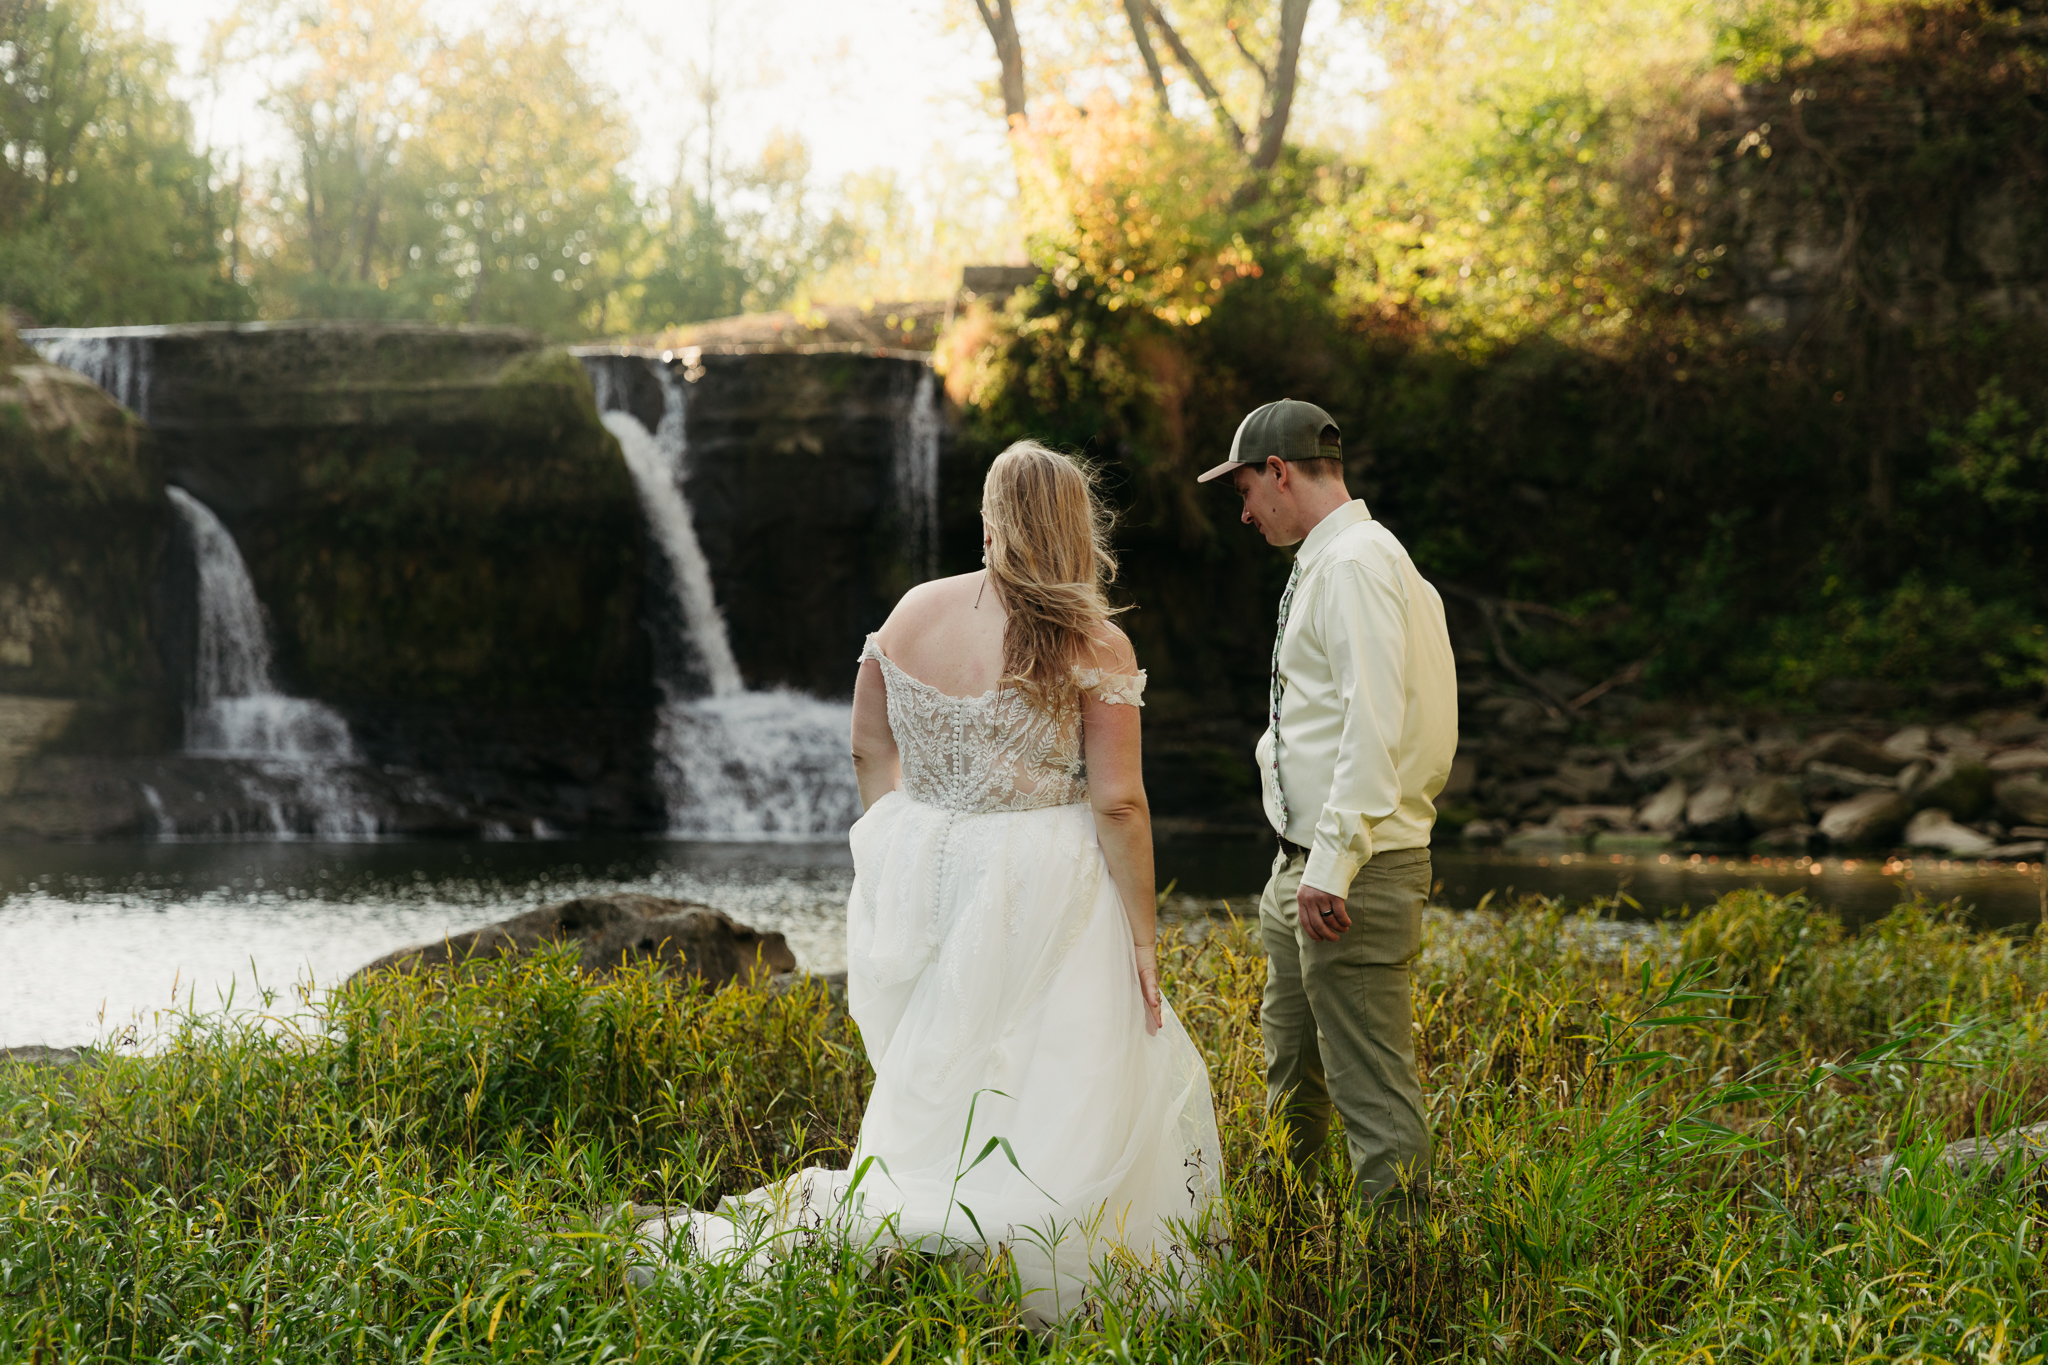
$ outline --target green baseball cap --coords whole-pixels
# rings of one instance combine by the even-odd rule
[[[1228,459],[1199,476],[1198,481],[1206,482],[1223,476],[1242,465],[1263,466],[1268,458],[1276,457],[1288,461],[1323,458],[1342,458],[1341,435],[1338,426],[1325,410],[1314,404],[1298,400],[1283,399],[1260,406],[1244,418],[1236,432]]]

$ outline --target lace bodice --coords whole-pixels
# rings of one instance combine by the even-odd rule
[[[875,635],[869,635],[860,658],[877,660],[885,679],[889,723],[900,754],[904,791],[918,802],[962,812],[1017,811],[1069,804],[1086,799],[1087,787],[1080,714],[1050,716],[1030,706],[1016,689],[998,688],[974,697],[953,697],[904,672],[884,654]],[[1075,680],[1082,692],[1104,703],[1142,706],[1145,673],[1128,676],[1075,668]]]

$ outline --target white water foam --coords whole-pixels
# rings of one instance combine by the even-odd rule
[[[920,567],[925,580],[937,577],[940,520],[938,459],[941,428],[941,410],[935,376],[928,367],[918,376],[910,404],[898,422],[892,471],[899,507],[909,543],[908,558]]]
[[[45,361],[81,373],[143,419],[148,421],[153,352],[151,336],[100,331],[69,333],[52,330],[48,332],[27,332],[24,337]]]
[[[589,367],[602,420],[619,442],[683,611],[686,634],[710,687],[710,697],[692,697],[686,676],[658,677],[664,695],[655,736],[657,778],[664,794],[670,833],[680,837],[731,840],[810,840],[843,834],[861,812],[849,756],[850,706],[786,691],[748,692],[736,663],[684,489],[687,476],[686,392],[667,363],[630,358],[594,357]],[[663,392],[663,414],[653,433],[622,405],[625,397],[612,366],[647,364]]]
[[[209,508],[181,488],[170,487],[167,494],[193,539],[198,575],[198,644],[192,704],[187,711],[187,752],[195,756],[249,760],[252,769],[244,778],[245,793],[266,810],[269,834],[290,836],[306,828],[322,839],[364,838],[377,833],[377,822],[350,769],[358,758],[344,718],[316,701],[284,695],[275,682],[266,624],[249,572],[230,533]]]

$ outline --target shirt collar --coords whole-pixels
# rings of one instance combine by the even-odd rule
[[[1346,528],[1372,520],[1365,503],[1359,499],[1354,499],[1325,516],[1305,537],[1296,558],[1305,567],[1318,558],[1334,538]]]

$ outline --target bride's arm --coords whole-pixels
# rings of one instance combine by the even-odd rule
[[[879,662],[869,657],[861,662],[857,678],[852,717],[851,747],[857,782],[864,811],[871,807],[885,795],[899,786],[901,781],[900,755],[888,720],[885,683]]]
[[[1140,709],[1135,705],[1107,703],[1084,694],[1082,721],[1090,803],[1095,814],[1098,838],[1129,923],[1136,966],[1145,1003],[1148,1032],[1156,1032],[1162,1022],[1156,958],[1155,881],[1149,809],[1141,773]],[[1135,674],[1134,659],[1116,671]],[[1129,645],[1122,648],[1128,660]]]

